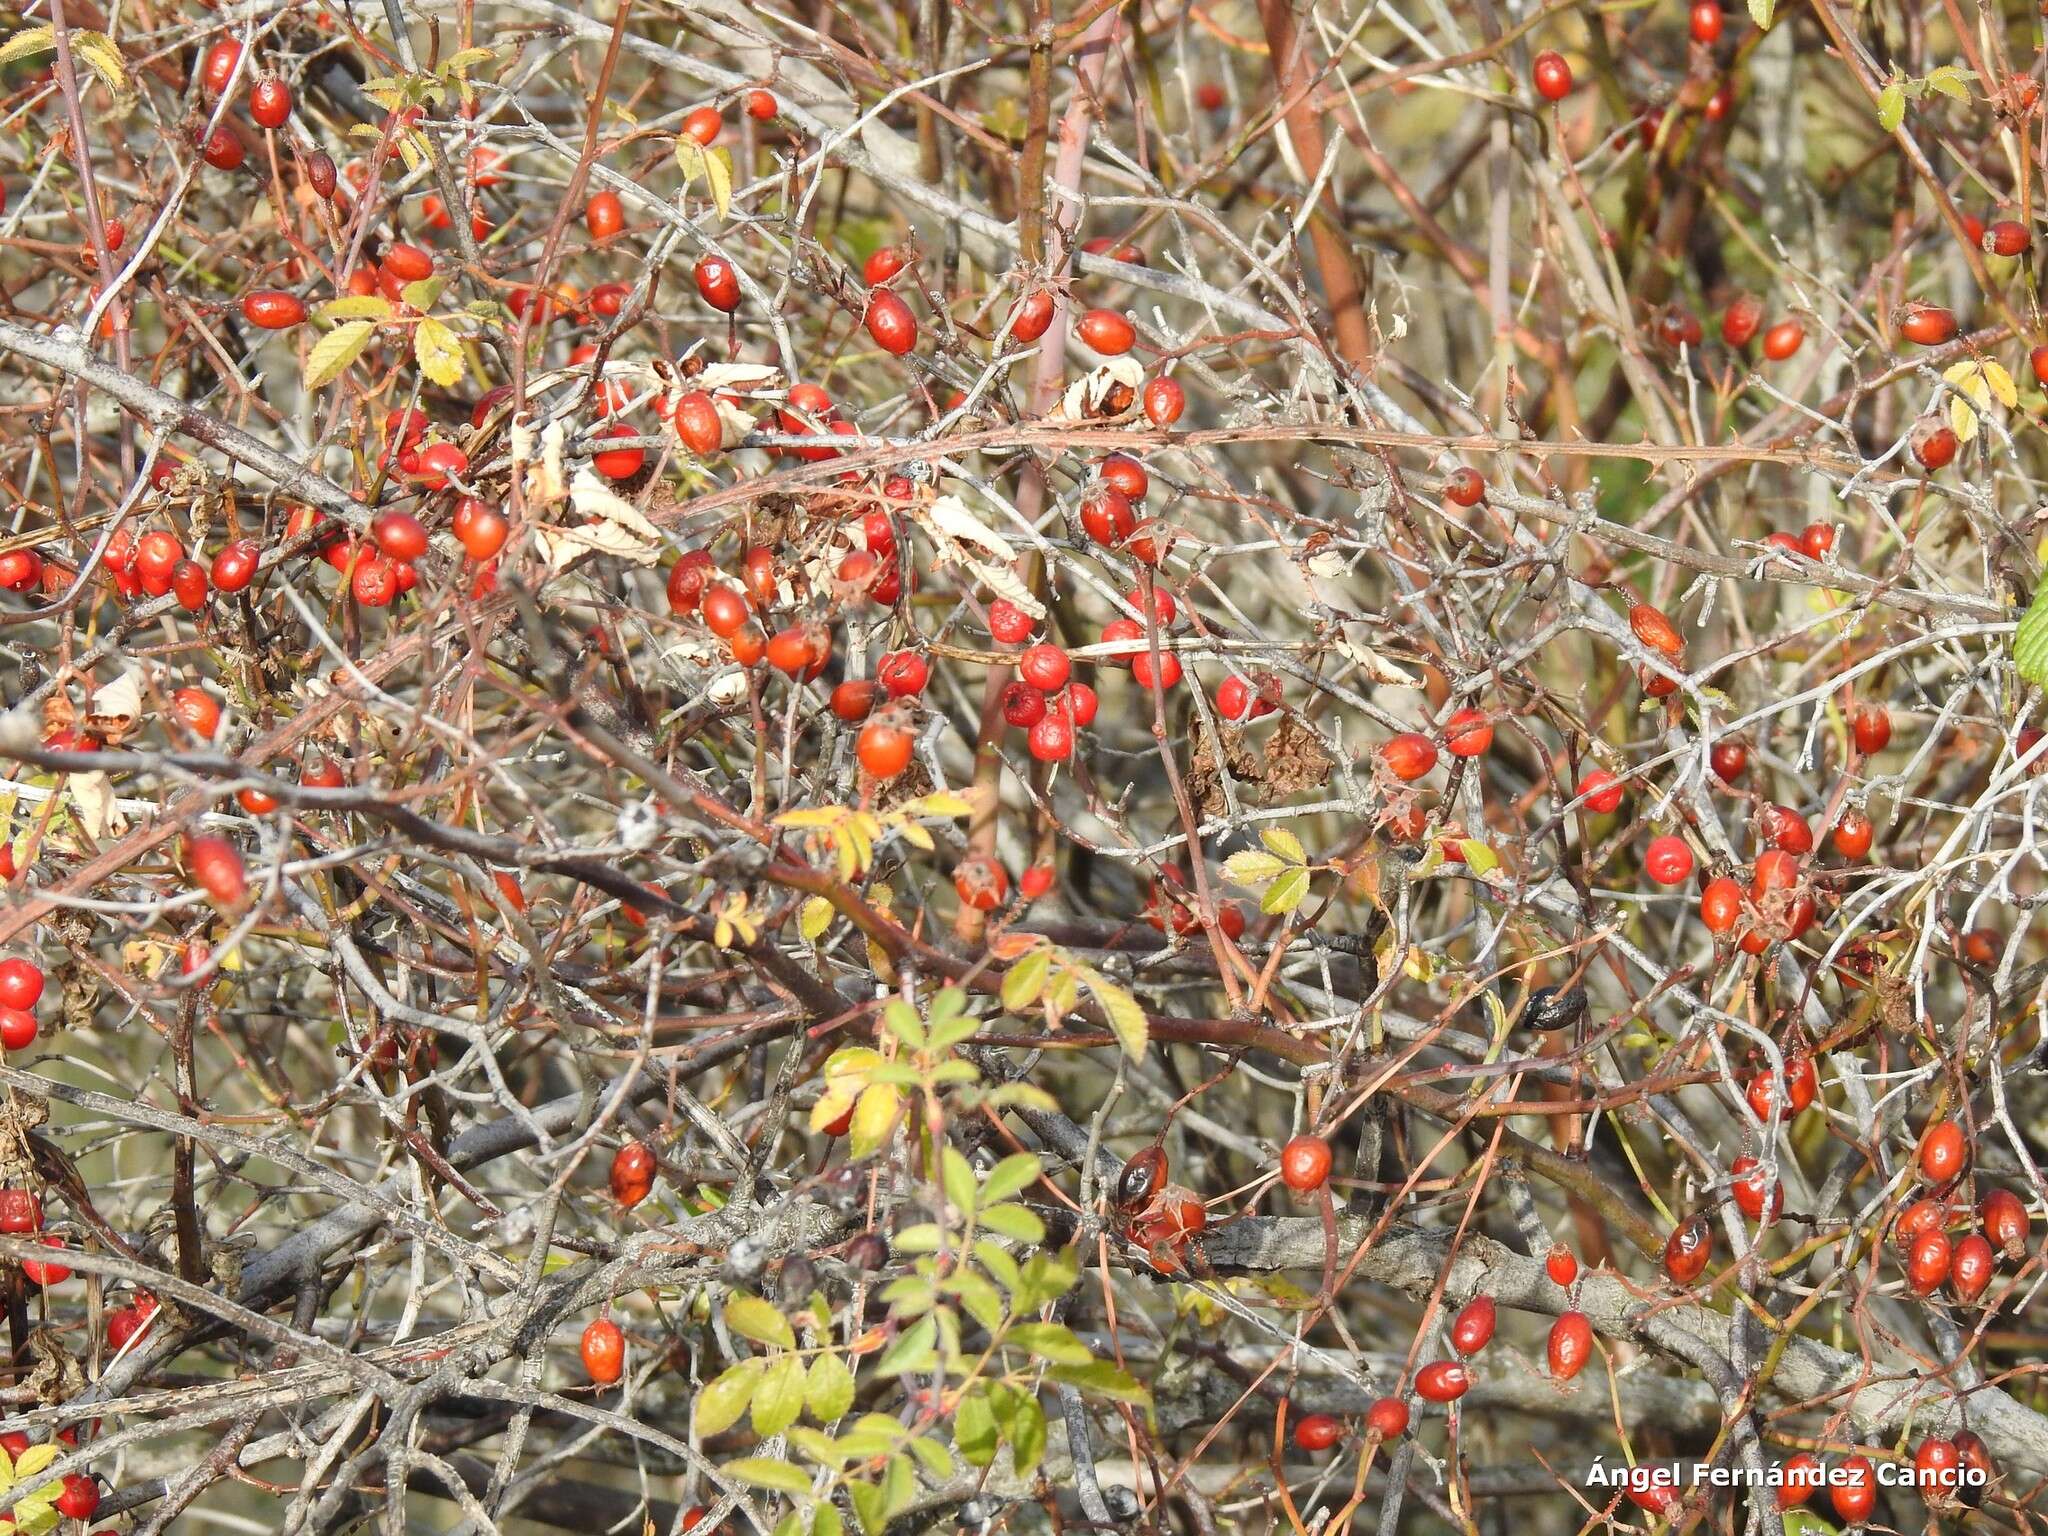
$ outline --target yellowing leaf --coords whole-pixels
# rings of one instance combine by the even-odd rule
[[[806,942],[815,944],[823,935],[833,919],[834,909],[829,901],[822,897],[812,896],[805,900],[799,912],[799,930]]]
[[[789,1494],[804,1494],[810,1491],[811,1479],[791,1462],[767,1458],[744,1458],[724,1464],[722,1470],[725,1474],[757,1487]]]
[[[732,187],[732,164],[730,154],[723,149],[706,150],[694,140],[684,136],[678,139],[675,152],[679,169],[684,178],[686,188],[701,177],[706,183],[708,192],[721,218],[729,215]]]
[[[452,388],[460,383],[466,372],[463,354],[459,338],[446,323],[428,316],[415,327],[414,345],[415,356],[422,373],[434,383],[444,388]]]
[[[761,1298],[743,1293],[736,1293],[728,1299],[723,1310],[723,1321],[731,1331],[754,1342],[789,1349],[795,1348],[796,1340],[792,1325],[773,1304]]]
[[[1238,884],[1253,887],[1263,886],[1273,881],[1290,868],[1289,862],[1272,854],[1245,850],[1231,855],[1224,863],[1224,872],[1227,878]]]
[[[369,320],[354,320],[339,326],[315,343],[307,362],[304,383],[308,389],[316,390],[325,386],[345,371],[364,351],[375,334],[376,325]]]
[[[315,313],[319,319],[331,321],[362,319],[389,319],[395,311],[390,301],[380,295],[348,295],[316,306]]]
[[[727,899],[717,912],[714,930],[714,944],[722,949],[753,945],[760,935],[758,924],[748,912],[748,898],[746,892],[737,892]]]
[[[1482,877],[1499,867],[1500,861],[1498,855],[1485,843],[1475,839],[1464,839],[1460,844],[1460,850],[1468,867],[1477,875]]]
[[[1261,832],[1261,841],[1270,852],[1289,863],[1299,865],[1308,863],[1306,852],[1298,838],[1291,832],[1283,828],[1274,827]]]
[[[972,814],[972,806],[964,797],[950,792],[936,791],[908,802],[898,808],[901,814],[923,817],[957,818]]]
[[[1149,1026],[1143,1009],[1131,994],[1095,970],[1083,967],[1074,967],[1103,1010],[1109,1024],[1126,1054],[1133,1057],[1142,1057],[1149,1042]]]
[[[1748,0],[1748,9],[1755,24],[1762,31],[1768,31],[1773,23],[1775,0]]]
[[[70,36],[71,46],[74,53],[114,96],[125,96],[130,90],[124,59],[117,45],[105,33],[94,31],[73,31]]]
[[[828,1351],[818,1356],[810,1366],[806,1387],[806,1402],[812,1416],[823,1424],[829,1424],[841,1417],[852,1407],[855,1397],[856,1383],[852,1372],[838,1355]]]
[[[0,66],[11,64],[40,53],[54,50],[54,29],[50,24],[26,29],[10,35],[0,47]]]
[[[705,157],[706,176],[712,200],[721,218],[729,216],[732,193],[732,163],[729,151],[720,147],[711,150]]]
[[[1982,364],[1982,376],[1991,394],[2008,410],[2016,407],[2018,399],[2017,389],[2009,373],[1999,363],[1986,359]]]
[[[871,1084],[860,1094],[849,1131],[849,1150],[856,1159],[871,1155],[886,1142],[897,1120],[901,1101],[900,1091],[890,1084]]]
[[[751,1422],[756,1434],[765,1438],[780,1434],[794,1424],[802,1412],[807,1373],[802,1356],[787,1353],[772,1363],[755,1393],[751,1407]]]
[[[1001,988],[1001,1001],[1006,1010],[1020,1012],[1038,1001],[1044,992],[1051,966],[1051,950],[1042,946],[1017,961],[1004,976]]]
[[[1949,410],[1951,427],[1959,443],[1965,445],[1973,441],[1977,432],[1978,416],[1961,397],[1951,398]]]
[[[1290,913],[1297,909],[1308,895],[1310,884],[1309,872],[1302,866],[1292,866],[1269,886],[1261,897],[1259,910],[1268,916]]]

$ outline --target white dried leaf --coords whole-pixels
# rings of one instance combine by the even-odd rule
[[[1313,575],[1324,578],[1334,578],[1343,575],[1349,566],[1346,559],[1338,550],[1326,548],[1309,557],[1305,568]]]
[[[551,506],[561,501],[568,492],[564,466],[567,423],[559,419],[548,423],[541,435],[541,456],[529,473],[526,491],[528,504],[538,507]]]
[[[1340,636],[1336,646],[1339,652],[1359,666],[1363,674],[1372,681],[1385,686],[1414,688],[1420,686],[1419,678],[1390,662],[1369,646],[1352,640],[1347,636]]]
[[[114,742],[120,741],[137,723],[142,705],[139,674],[131,670],[95,691],[86,714],[86,724],[94,733]]]
[[[658,546],[649,544],[616,523],[602,521],[569,527],[540,526],[535,530],[545,548],[549,570],[559,573],[585,553],[596,553],[643,565],[654,564],[658,556]]]
[[[719,709],[729,709],[745,702],[748,696],[748,680],[744,670],[734,668],[716,678],[706,691],[707,700]]]
[[[571,490],[572,505],[580,514],[618,525],[646,543],[658,545],[661,537],[658,529],[631,503],[612,490],[607,482],[585,465],[577,470]]]
[[[996,596],[1005,599],[1035,620],[1044,618],[1047,610],[1011,567],[971,560],[966,563],[974,573]]]
[[[70,775],[68,786],[81,827],[95,842],[124,833],[128,826],[127,820],[118,807],[111,779],[104,771]]]
[[[722,396],[714,395],[713,402],[722,426],[722,447],[729,448],[737,446],[756,426],[755,420],[736,404]]]
[[[633,851],[644,851],[653,846],[660,832],[661,816],[654,802],[650,798],[622,807],[618,814],[616,825],[616,837],[620,844]]]
[[[770,365],[738,362],[710,364],[688,382],[688,387],[712,391],[723,389],[742,392],[757,392],[771,387],[780,379],[780,370]]]
[[[1101,411],[1103,403],[1115,386],[1121,384],[1136,393],[1145,383],[1142,365],[1128,355],[1108,359],[1077,380],[1066,391],[1055,414],[1062,418],[1076,421],[1094,419]]]
[[[945,495],[935,499],[918,513],[918,517],[936,532],[961,542],[979,546],[1006,560],[1015,560],[1015,549],[1001,536],[985,526],[957,496]]]

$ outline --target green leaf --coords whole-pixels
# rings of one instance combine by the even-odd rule
[[[2013,657],[2015,666],[2022,678],[2036,684],[2048,684],[2048,580],[2044,580],[2037,589],[2013,636]]]
[[[312,349],[307,361],[304,384],[310,391],[320,389],[342,374],[366,349],[376,332],[376,324],[367,320],[356,320],[342,324],[319,340]]]
[[[838,1355],[828,1352],[818,1356],[810,1367],[805,1394],[806,1402],[812,1417],[823,1424],[829,1424],[840,1418],[852,1407],[855,1397],[856,1385],[853,1373]]]
[[[924,1372],[933,1369],[938,1360],[934,1346],[937,1335],[936,1321],[928,1315],[899,1336],[873,1367],[876,1373],[885,1376]]]
[[[1149,1027],[1143,1010],[1130,993],[1091,968],[1075,967],[1100,1006],[1125,1053],[1133,1058],[1142,1057],[1149,1042]]]
[[[926,1044],[926,1034],[922,1023],[909,1004],[896,1000],[886,1006],[881,1019],[882,1025],[903,1045],[913,1050],[922,1049]]]
[[[881,1486],[862,1481],[854,1481],[847,1484],[848,1493],[854,1505],[856,1516],[866,1536],[881,1536],[886,1526],[885,1496]]]
[[[962,1268],[947,1278],[946,1285],[974,1321],[991,1333],[1000,1328],[1006,1316],[1006,1311],[1000,1294],[993,1284],[971,1269]]]
[[[954,1458],[944,1445],[929,1437],[919,1436],[909,1441],[909,1450],[930,1478],[936,1481],[942,1481],[951,1477],[955,1470]]]
[[[770,1365],[754,1395],[751,1408],[751,1421],[756,1434],[768,1438],[778,1435],[795,1423],[803,1410],[806,1394],[806,1369],[801,1356],[791,1353],[776,1357]]]
[[[1002,1006],[1010,1012],[1021,1012],[1037,1002],[1044,991],[1051,967],[1051,950],[1045,946],[1037,946],[1013,963],[1004,976],[1000,996]]]
[[[876,1428],[863,1420],[862,1424],[839,1435],[837,1445],[842,1461],[866,1460],[886,1454],[898,1441],[900,1427],[890,1420],[886,1428]]]
[[[938,1302],[936,1287],[927,1274],[907,1274],[899,1277],[881,1289],[880,1298],[899,1318],[915,1317],[930,1310]]]
[[[700,1439],[714,1436],[733,1426],[745,1412],[765,1368],[765,1361],[749,1360],[727,1369],[698,1393],[694,1402],[693,1431]]]
[[[817,1506],[812,1525],[812,1536],[843,1536],[844,1527],[843,1520],[835,1506],[828,1501]]]
[[[1953,99],[1967,103],[1971,98],[1969,84],[1977,79],[1976,73],[1951,64],[1937,67],[1925,77],[1925,83],[1929,88]]]
[[[786,1348],[795,1348],[796,1340],[791,1324],[772,1304],[761,1298],[737,1292],[726,1303],[723,1314],[725,1325],[733,1332],[754,1342]]]
[[[1295,835],[1284,828],[1273,827],[1261,832],[1261,842],[1271,852],[1290,864],[1306,864],[1308,860],[1304,847]]]
[[[400,295],[405,303],[420,311],[429,310],[446,286],[447,278],[437,275],[402,285]]]
[[[942,1148],[940,1159],[941,1182],[948,1201],[964,1217],[971,1216],[975,1208],[978,1185],[972,1167],[964,1156],[949,1144]]]
[[[1903,82],[1895,77],[1884,87],[1879,96],[1877,106],[1877,122],[1886,135],[1896,132],[1902,123],[1906,105],[1906,97]]]
[[[900,1453],[890,1458],[884,1476],[884,1519],[892,1520],[912,1507],[916,1501],[917,1487],[915,1466],[909,1457]]]
[[[771,1532],[771,1536],[803,1536],[805,1525],[799,1510],[792,1508],[778,1521]]]
[[[326,322],[359,319],[385,320],[392,316],[395,310],[389,300],[379,295],[350,295],[329,301],[316,307],[315,315]]]
[[[1482,877],[1500,866],[1499,858],[1487,843],[1474,839],[1463,839],[1460,844],[1460,850],[1468,867],[1477,875]]]
[[[1308,895],[1310,884],[1310,875],[1307,869],[1296,866],[1274,881],[1260,899],[1260,911],[1267,915],[1278,915],[1290,913],[1297,909]]]
[[[446,323],[428,316],[416,326],[414,333],[414,353],[422,374],[434,383],[444,388],[453,388],[461,382],[467,371],[459,337]]]
[[[1234,883],[1250,887],[1264,886],[1277,878],[1289,869],[1289,862],[1269,853],[1246,850],[1231,855],[1224,863],[1224,875]]]
[[[725,1464],[721,1469],[723,1473],[755,1487],[796,1495],[807,1495],[811,1490],[811,1478],[800,1468],[786,1460],[771,1458],[744,1458]]]
[[[1045,1235],[1044,1223],[1036,1214],[1020,1204],[1007,1203],[985,1208],[977,1218],[981,1227],[1000,1236],[1030,1245],[1043,1242]]]
[[[1775,0],[1748,0],[1748,8],[1753,21],[1760,30],[1768,31],[1774,19]]]
[[[1021,1273],[1016,1261],[997,1244],[986,1239],[978,1239],[973,1246],[974,1255],[985,1270],[1006,1290],[1014,1294],[1019,1288]]]
[[[844,1449],[830,1436],[812,1428],[798,1425],[790,1428],[786,1433],[789,1444],[801,1454],[820,1465],[836,1472],[842,1469],[850,1458]]]
[[[985,1390],[974,1389],[959,1400],[954,1419],[955,1443],[963,1459],[973,1466],[985,1468],[993,1462],[999,1443],[996,1421]]]
[[[980,1197],[983,1204],[998,1203],[1024,1191],[1038,1178],[1041,1168],[1040,1160],[1035,1154],[1024,1152],[1005,1158],[991,1170],[983,1182]]]
[[[981,1021],[969,1014],[941,1020],[935,1017],[930,1021],[928,1049],[934,1052],[947,1050],[971,1038],[981,1028]],[[955,1062],[942,1065],[955,1067],[965,1064]]]
[[[916,1223],[899,1231],[891,1241],[895,1251],[902,1254],[917,1254],[936,1253],[944,1244],[944,1231],[937,1223]]]
[[[1018,1389],[1003,1387],[991,1391],[998,1423],[1002,1426],[1004,1438],[1010,1443],[1013,1464],[1020,1477],[1028,1477],[1042,1459],[1046,1444],[1046,1425],[1043,1411],[1034,1396]]]
[[[1084,1365],[1056,1365],[1051,1373],[1055,1378],[1090,1395],[1137,1404],[1149,1404],[1152,1395],[1147,1387],[1109,1361],[1091,1361]]]
[[[1056,1256],[1035,1252],[1023,1267],[1023,1282],[1016,1290],[1018,1310],[1030,1310],[1065,1295],[1079,1281],[1079,1262],[1078,1248],[1071,1247]]]
[[[1087,1346],[1061,1323],[1023,1323],[1013,1328],[1005,1341],[1054,1365],[1085,1365],[1093,1363],[1094,1358]]]

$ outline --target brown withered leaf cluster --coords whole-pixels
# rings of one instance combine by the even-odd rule
[[[1314,732],[1290,715],[1264,735],[1263,746],[1247,733],[1228,726],[1221,727],[1222,761],[1237,784],[1241,798],[1266,805],[1304,790],[1319,788],[1328,782],[1333,762]],[[1216,753],[1217,735],[1203,735],[1191,760],[1185,780],[1190,794],[1203,814],[1214,815],[1226,809]]]

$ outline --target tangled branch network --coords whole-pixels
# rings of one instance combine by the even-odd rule
[[[2041,17],[1972,0],[1497,4],[1497,0],[902,0],[29,0],[0,18],[0,1519],[37,1536],[205,1531],[907,1536],[929,1530],[1236,1536],[2042,1530],[2048,1457],[2044,872],[2048,333],[2036,288],[2048,149]]]

